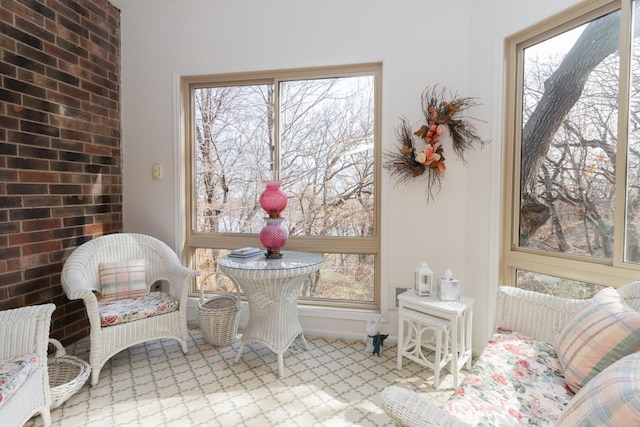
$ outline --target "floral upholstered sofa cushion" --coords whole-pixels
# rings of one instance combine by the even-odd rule
[[[491,338],[478,361],[461,385],[446,404],[444,408],[460,420],[470,425],[487,426],[521,426],[525,425],[550,426],[555,424],[563,409],[573,397],[573,393],[567,386],[563,376],[557,354],[551,345],[534,340],[524,335],[510,331],[499,329]]]
[[[9,397],[15,393],[25,381],[31,372],[37,368],[37,356],[34,354],[27,354],[4,360],[0,360],[0,406],[9,399]]]
[[[145,318],[157,315],[169,313],[177,310],[180,302],[164,292],[152,292],[142,296],[106,302],[99,302],[99,309],[101,324],[103,327]]]

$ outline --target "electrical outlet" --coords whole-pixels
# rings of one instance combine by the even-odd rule
[[[392,285],[390,285],[389,290],[389,309],[398,309],[399,307],[399,303],[398,296],[403,293],[410,289],[407,287],[400,287]]]

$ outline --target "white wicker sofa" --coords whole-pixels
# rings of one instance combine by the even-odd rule
[[[589,300],[575,300],[540,294],[511,287],[499,287],[497,298],[496,332],[491,338],[479,359],[460,386],[441,409],[419,393],[396,385],[387,386],[381,393],[383,410],[400,426],[512,426],[640,425],[640,285],[639,281],[624,286],[615,291],[611,287]],[[628,353],[609,365],[603,365],[589,372],[575,391],[574,361],[568,357],[574,353],[591,357],[590,345],[598,345],[598,339],[588,335],[596,328],[604,340],[613,338],[627,319],[631,319],[630,336],[624,342]],[[615,306],[624,310],[625,320],[606,313],[606,319],[611,319],[611,325],[601,318],[591,325],[591,329],[583,327],[597,305],[606,295],[621,302]]]
[[[90,324],[90,344],[91,386],[97,385],[102,366],[115,354],[134,345],[163,338],[178,339],[185,354],[188,350],[188,335],[186,315],[190,281],[198,275],[198,271],[183,266],[174,251],[163,242],[151,236],[132,233],[117,233],[99,237],[77,247],[64,264],[61,276],[61,283],[67,297],[72,300],[83,299]],[[143,260],[142,296],[117,298],[113,301],[98,300],[104,292],[101,266],[105,264],[126,264]],[[169,282],[165,292],[150,292],[151,285],[159,281]],[[116,275],[129,276],[131,272],[121,266]]]
[[[35,414],[40,413],[42,417],[42,423],[45,427],[51,424],[50,410],[51,398],[47,365],[47,352],[50,326],[52,314],[55,309],[55,304],[44,304],[0,311],[0,426],[7,427],[21,427]]]

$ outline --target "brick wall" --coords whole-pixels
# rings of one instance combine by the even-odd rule
[[[99,235],[122,231],[122,196],[120,118],[120,12],[105,0],[0,0],[0,309],[50,302],[56,303],[51,335],[67,345],[88,334],[88,323],[82,301],[70,301],[65,297],[60,284],[60,274],[64,260],[78,245]]]

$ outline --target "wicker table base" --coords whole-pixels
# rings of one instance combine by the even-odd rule
[[[278,359],[278,374],[281,379],[284,375],[283,354],[299,335],[303,348],[309,349],[298,318],[297,297],[304,282],[310,273],[319,270],[323,261],[319,255],[301,252],[287,252],[279,259],[256,258],[244,260],[224,258],[219,261],[220,269],[235,280],[243,289],[248,301],[249,309],[249,321],[242,335],[241,345],[234,361],[238,362],[242,356],[245,346],[252,342],[259,342],[276,354]]]

